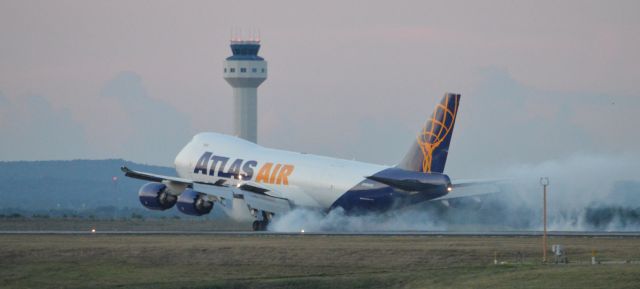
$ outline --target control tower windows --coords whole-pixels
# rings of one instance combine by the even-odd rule
[[[252,72],[255,73],[257,72],[257,68],[252,68]]]
[[[243,73],[247,72],[246,71],[246,68],[240,68],[240,72]]]
[[[262,68],[261,71],[263,73],[265,73],[265,68]]]
[[[224,73],[226,73],[227,72],[227,68],[224,68]]]
[[[230,72],[233,73],[235,72],[235,68],[230,68]]]

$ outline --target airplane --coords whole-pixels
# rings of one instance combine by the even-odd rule
[[[268,148],[233,136],[209,132],[197,134],[175,157],[175,167],[178,177],[166,176],[132,170],[126,167],[121,168],[126,176],[151,182],[141,187],[138,193],[141,204],[150,210],[166,210],[176,206],[181,212],[189,215],[200,216],[211,213],[215,203],[224,208],[225,213],[234,208],[246,209],[245,216],[250,215],[254,220],[252,226],[255,231],[267,230],[270,221],[277,215],[283,215],[295,208],[308,208],[327,212],[340,207],[347,213],[382,212],[428,201],[441,201],[445,204],[450,199],[473,197],[477,192],[463,192],[456,194],[458,189],[470,186],[473,182],[453,182],[444,171],[446,161],[460,102],[460,94],[446,93],[422,128],[403,159],[396,166],[387,166]]]

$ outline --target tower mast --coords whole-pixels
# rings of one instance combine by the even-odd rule
[[[234,134],[239,137],[255,143],[257,142],[257,87],[267,79],[267,62],[261,57],[258,54],[260,47],[260,40],[255,37],[251,37],[247,40],[232,38],[230,45],[233,55],[227,58],[224,63],[224,79],[233,87],[234,93]]]

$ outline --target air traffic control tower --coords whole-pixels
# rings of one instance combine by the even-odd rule
[[[227,58],[224,64],[224,79],[234,88],[234,134],[239,137],[255,143],[257,142],[257,87],[267,79],[267,63],[262,57],[258,56],[260,45],[260,40],[232,40],[230,45],[233,55]]]

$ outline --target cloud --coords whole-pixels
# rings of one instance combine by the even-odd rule
[[[108,81],[102,89],[100,94],[102,97],[115,98],[122,102],[122,104],[135,106],[136,102],[143,102],[149,100],[146,90],[143,86],[141,77],[133,71],[124,71],[117,74],[115,77]]]
[[[105,84],[98,96],[89,101],[82,100],[82,113],[85,117],[82,122],[75,120],[68,109],[54,109],[47,98],[37,95],[27,95],[11,100],[0,93],[0,132],[3,140],[0,144],[0,160],[32,160],[94,158],[122,158],[154,164],[170,165],[178,152],[189,140],[193,134],[188,116],[165,103],[149,96],[141,77],[133,72],[121,72]],[[79,99],[76,104],[81,105]]]
[[[30,95],[22,96],[11,101],[0,93],[0,134],[2,138],[0,145],[0,160],[38,160],[63,159],[85,157],[89,154],[89,148],[86,141],[83,126],[72,118],[71,113],[65,109],[54,109],[48,99],[38,95]]]
[[[513,78],[506,69],[491,67],[479,70],[480,80],[474,88],[464,93],[449,156],[448,168],[452,170],[455,175],[469,177],[495,177],[491,174],[503,167],[527,163],[540,163],[548,160],[559,159],[574,154],[585,154],[640,153],[637,146],[632,145],[640,140],[638,135],[632,133],[631,123],[627,118],[630,111],[640,109],[640,103],[627,97],[574,92],[545,91],[522,84]],[[626,103],[626,107],[611,107],[609,99],[620,99]]]
[[[133,72],[125,71],[119,73],[105,84],[100,92],[100,96],[92,108],[96,112],[92,125],[96,127],[96,131],[91,135],[93,143],[97,146],[105,145],[120,157],[143,162],[168,165],[173,163],[173,159],[178,152],[190,139],[193,134],[188,115],[180,112],[168,104],[154,98],[149,95],[141,77]],[[100,113],[104,106],[106,113]]]

